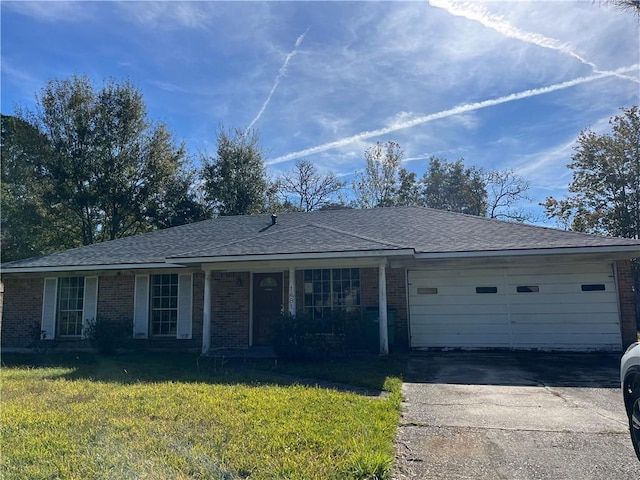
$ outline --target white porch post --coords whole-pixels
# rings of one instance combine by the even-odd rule
[[[380,355],[387,355],[389,352],[387,322],[387,304],[386,281],[386,262],[384,262],[379,265],[379,335]]]
[[[296,316],[296,283],[295,268],[291,267],[289,269],[289,279],[288,298],[289,314],[294,317]]]
[[[211,270],[205,270],[204,292],[203,313],[203,326],[202,331],[203,335],[202,342],[202,355],[207,354],[210,348],[211,332],[211,313],[212,303],[211,299],[212,291],[212,274]]]

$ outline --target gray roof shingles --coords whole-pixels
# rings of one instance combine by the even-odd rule
[[[413,249],[416,253],[444,253],[510,250],[540,250],[555,248],[616,247],[640,247],[640,240],[599,236],[507,222],[420,207],[395,207],[363,210],[346,209],[301,213],[286,213],[278,216],[276,225],[271,225],[271,215],[223,217],[37,257],[3,264],[2,269],[67,267],[76,266],[136,265],[170,262],[179,263],[179,258],[225,257],[251,255],[271,255],[291,253],[354,252],[381,250]]]

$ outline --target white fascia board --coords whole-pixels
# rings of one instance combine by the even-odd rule
[[[409,256],[414,256],[414,249],[401,249],[399,250],[378,250],[343,252],[326,252],[310,253],[251,255],[225,256],[213,257],[169,258],[173,262],[179,262],[182,264],[205,263],[209,264],[220,263],[263,261],[273,261],[278,260],[291,261],[302,260],[325,259],[358,258]]]
[[[146,263],[144,264],[119,264],[97,265],[58,266],[44,267],[18,267],[2,269],[1,274],[20,273],[33,273],[56,272],[85,271],[125,270],[142,269],[160,269],[177,268],[184,269],[185,265],[172,263]]]
[[[571,247],[547,248],[520,250],[473,251],[459,252],[447,252],[419,253],[415,255],[415,259],[436,259],[459,258],[490,257],[519,256],[558,255],[585,254],[619,254],[620,258],[632,258],[640,256],[640,246],[614,246],[592,247]]]

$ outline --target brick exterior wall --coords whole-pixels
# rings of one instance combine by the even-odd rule
[[[631,267],[631,262],[628,260],[620,260],[616,262],[617,278],[617,282],[620,306],[621,331],[623,344],[624,349],[632,343],[637,341],[637,330],[634,282]]]
[[[248,348],[249,344],[250,293],[250,274],[230,272],[222,273],[214,272],[212,276],[212,302],[211,325],[211,348],[228,348],[239,349]]]
[[[40,330],[42,317],[42,303],[44,287],[44,278],[13,278],[6,275],[3,280],[2,309],[2,317],[0,326],[1,332],[1,348],[31,348]]]
[[[391,350],[404,350],[408,349],[408,322],[406,288],[406,270],[399,268],[392,268],[386,267],[387,301],[388,310],[396,312],[393,320],[390,318],[392,314],[388,315],[388,322],[395,324],[391,327],[393,332],[393,338],[389,337],[390,347]],[[361,271],[361,301],[364,307],[377,307],[379,290],[378,273],[378,268],[363,268]]]
[[[35,334],[39,331],[42,319],[42,306],[44,279],[35,277],[22,278],[5,275],[3,282],[1,329],[1,347],[6,348],[30,348],[34,346]],[[122,275],[99,275],[98,288],[97,319],[133,321],[134,291],[135,276],[130,274]],[[193,277],[193,296],[192,339],[160,338],[136,339],[133,344],[134,348],[166,349],[175,350],[201,350],[202,334],[204,273],[195,273]],[[89,346],[88,342],[80,339],[69,339],[56,337],[55,342],[56,348],[85,348]]]
[[[134,289],[135,275],[118,275],[116,276],[101,276],[98,280],[98,298],[97,313],[98,319],[131,321],[133,320],[134,300]]]
[[[214,272],[212,279],[211,348],[247,348],[249,344],[250,314],[250,289],[251,273],[228,273]],[[5,275],[0,285],[1,337],[1,348],[28,348],[34,345],[35,333],[39,332],[42,315],[43,278]],[[131,320],[133,316],[134,288],[135,276],[130,274],[99,276],[98,318],[121,320]],[[203,301],[204,295],[204,273],[198,272],[193,275],[193,301],[192,340],[180,340],[173,338],[150,338],[146,340],[135,340],[135,345],[143,348],[199,351],[202,344]],[[408,318],[406,292],[406,269],[386,268],[388,308],[395,310],[392,349],[400,350],[408,348]],[[635,295],[630,261],[616,261],[622,340],[625,347],[637,339]],[[361,282],[361,308],[376,308],[378,304],[378,268],[362,268],[360,276]],[[300,269],[296,274],[296,300],[298,311],[303,310],[303,273]],[[284,272],[284,307],[288,310],[288,272]],[[56,342],[63,347],[86,346],[84,342],[63,340]]]

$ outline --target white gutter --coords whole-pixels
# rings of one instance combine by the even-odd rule
[[[87,271],[104,270],[121,270],[144,269],[157,269],[180,268],[185,268],[183,264],[163,263],[145,263],[143,264],[109,264],[65,266],[29,267],[20,267],[6,268],[2,269],[0,273],[4,274],[15,273],[28,273],[51,272]]]
[[[416,253],[415,259],[436,259],[459,258],[490,257],[519,256],[557,255],[576,254],[588,254],[627,253],[632,253],[631,257],[636,256],[640,256],[640,245],[633,245],[629,246],[584,247],[570,247],[544,248],[521,250],[497,250],[450,252]]]
[[[285,260],[290,261],[300,260],[319,259],[353,258],[370,257],[409,256],[414,256],[414,249],[402,249],[400,250],[376,250],[344,252],[327,252],[307,253],[285,254],[265,254],[205,257],[187,257],[183,258],[171,257],[167,260],[183,264],[198,263],[210,263],[260,261]]]

